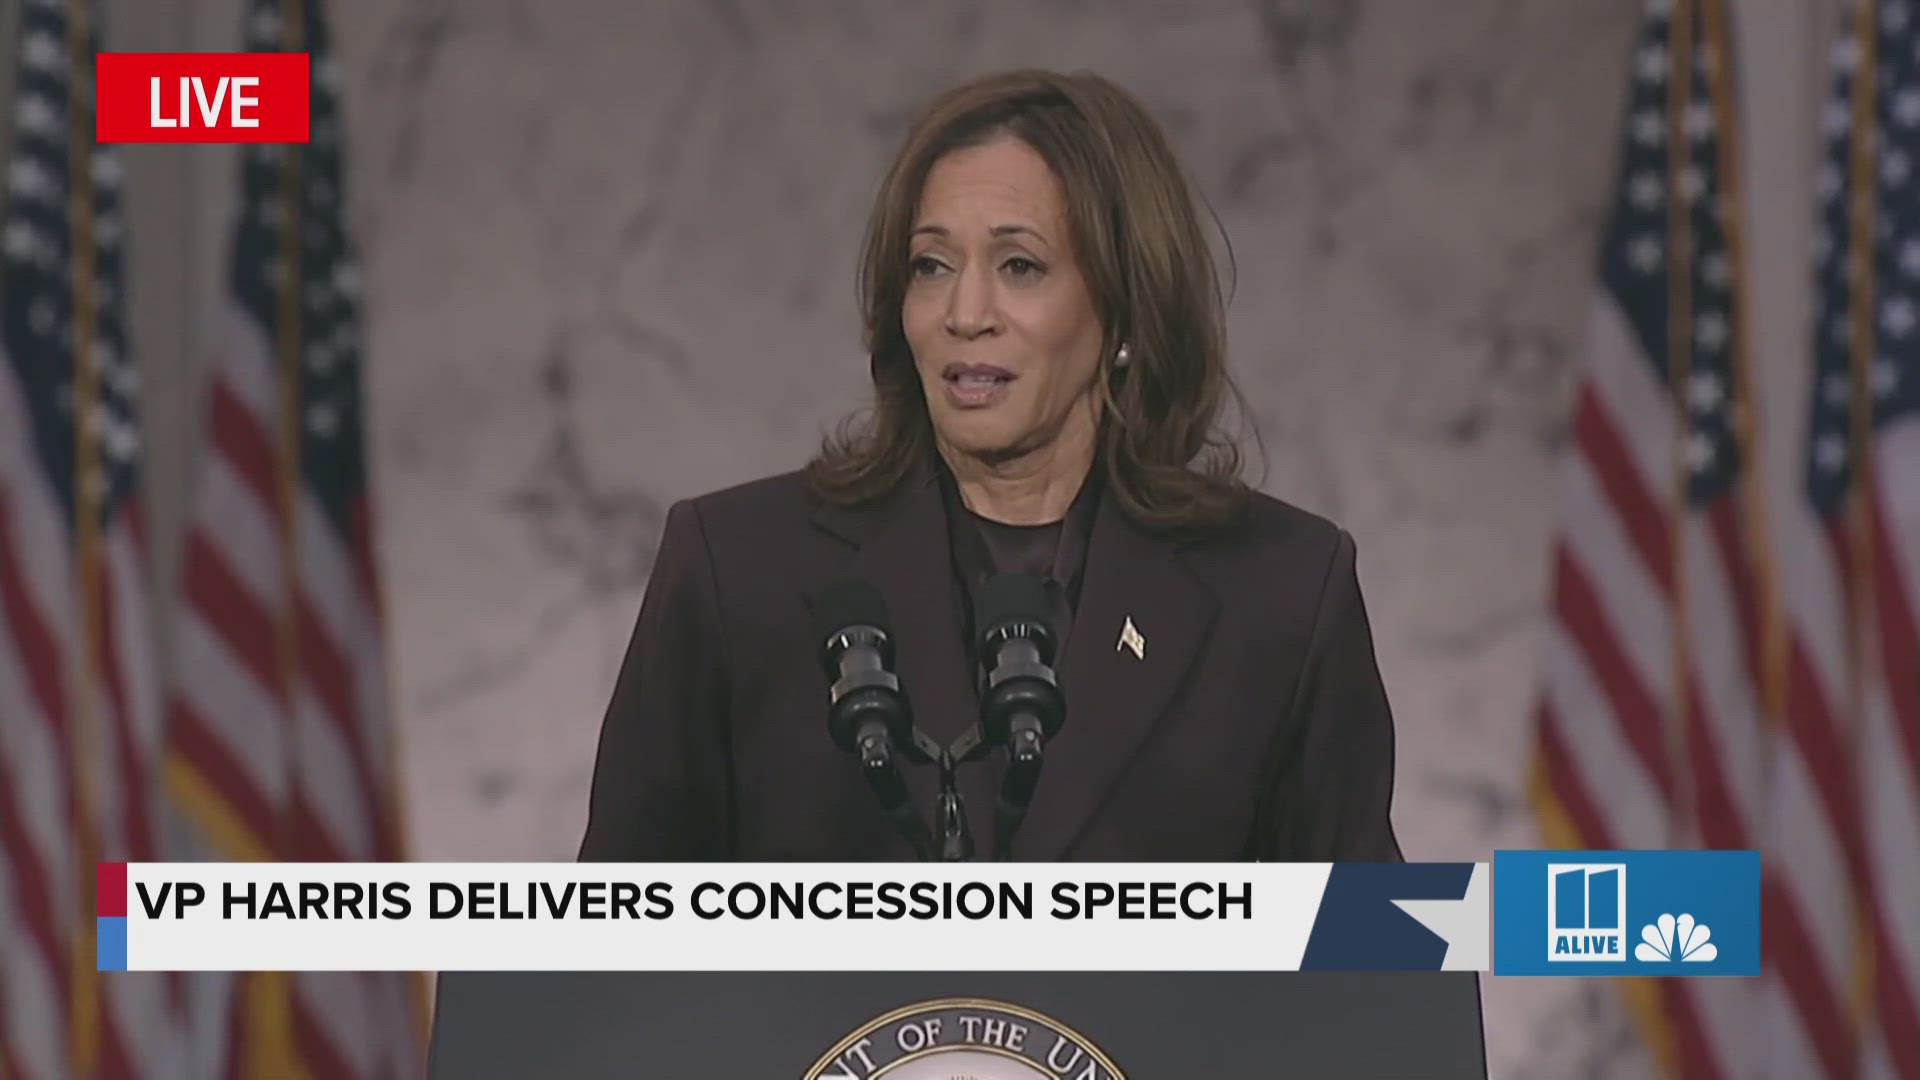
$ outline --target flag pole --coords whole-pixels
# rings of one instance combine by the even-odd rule
[[[1852,475],[1846,492],[1849,542],[1847,577],[1848,684],[1851,703],[1845,737],[1849,772],[1857,774],[1864,757],[1864,718],[1871,674],[1878,667],[1873,619],[1877,597],[1874,563],[1876,522],[1873,513],[1871,362],[1876,351],[1874,253],[1875,201],[1878,172],[1876,165],[1876,100],[1877,26],[1874,0],[1858,0],[1854,12],[1859,55],[1852,77],[1852,141],[1848,172],[1850,373],[1849,461]],[[1876,952],[1869,894],[1857,888],[1853,891],[1856,955],[1853,973],[1854,1017],[1862,1028],[1868,1027],[1873,1010]]]
[[[302,147],[286,143],[280,171],[282,209],[279,236],[279,276],[276,314],[279,405],[277,476],[282,523],[282,563],[284,596],[278,624],[281,673],[290,717],[295,711],[301,669],[297,603],[299,592],[299,480],[301,471],[300,398],[302,263]],[[281,858],[306,854],[296,849],[296,825],[289,805],[299,799],[297,723],[291,723],[283,746],[288,800],[282,803],[276,831],[276,856]],[[283,0],[282,50],[300,52],[300,0]]]
[[[299,845],[297,807],[301,798],[298,705],[302,673],[298,620],[299,608],[300,554],[299,533],[301,320],[302,276],[302,147],[286,143],[280,163],[281,199],[276,326],[278,408],[276,468],[281,525],[282,602],[277,623],[277,642],[286,724],[283,730],[281,769],[286,788],[274,822],[273,859],[306,857]],[[246,1043],[252,1066],[306,1069],[294,1037],[294,976],[284,972],[262,972],[248,976],[254,991],[247,994],[248,1036]],[[301,0],[280,0],[280,51],[301,52],[303,23]]]
[[[1716,8],[1710,18],[1709,32],[1724,62],[1713,73],[1713,96],[1720,139],[1720,174],[1727,206],[1723,216],[1723,234],[1734,285],[1732,354],[1733,434],[1745,469],[1740,498],[1746,543],[1758,596],[1758,624],[1742,627],[1758,645],[1762,719],[1766,734],[1759,763],[1763,806],[1770,804],[1775,774],[1774,740],[1786,737],[1789,667],[1787,626],[1781,596],[1777,554],[1773,544],[1763,449],[1759,435],[1763,402],[1753,374],[1747,308],[1747,289],[1743,225],[1745,207],[1741,198],[1738,131],[1731,100],[1738,87],[1735,52],[1723,10]],[[1757,818],[1754,846],[1767,850],[1766,817]]]
[[[1712,72],[1712,95],[1720,141],[1719,168],[1726,208],[1723,218],[1723,233],[1734,284],[1732,370],[1733,432],[1745,472],[1741,504],[1749,554],[1759,595],[1758,624],[1745,628],[1759,645],[1760,677],[1765,716],[1776,725],[1784,718],[1787,699],[1787,634],[1779,586],[1777,558],[1773,542],[1760,432],[1764,402],[1753,374],[1747,308],[1747,290],[1738,130],[1732,96],[1737,92],[1737,59],[1723,7],[1711,7],[1707,30],[1716,52],[1725,61]]]
[[[1670,464],[1673,487],[1668,536],[1672,589],[1670,600],[1669,653],[1672,691],[1664,732],[1675,787],[1667,825],[1669,846],[1678,846],[1696,838],[1694,784],[1691,749],[1690,634],[1689,592],[1685,543],[1690,484],[1687,448],[1690,425],[1686,392],[1691,367],[1692,295],[1692,228],[1687,181],[1690,159],[1687,118],[1693,95],[1694,23],[1704,0],[1676,0],[1668,19],[1667,172],[1667,381],[1672,439]],[[1678,1075],[1682,1068],[1671,1002],[1682,991],[1668,981],[1617,979],[1628,1007],[1668,1075]]]
[[[1690,153],[1686,119],[1692,102],[1695,3],[1682,0],[1674,6],[1670,24],[1668,90],[1668,236],[1669,240],[1667,344],[1668,352],[1668,385],[1673,423],[1672,467],[1675,485],[1669,539],[1673,586],[1670,649],[1673,692],[1667,732],[1670,759],[1675,767],[1675,804],[1669,827],[1669,843],[1680,844],[1696,838],[1691,746],[1691,696],[1688,648],[1690,620],[1685,542],[1691,472],[1687,455],[1690,421],[1685,390],[1691,373],[1692,289],[1692,229],[1687,181]]]
[[[98,406],[98,370],[92,362],[94,327],[91,148],[94,133],[89,122],[92,60],[87,0],[67,0],[69,160],[68,167],[72,308],[73,411],[75,446],[73,483],[75,610],[72,639],[69,694],[74,742],[70,794],[77,843],[76,920],[70,946],[70,1060],[76,1080],[89,1080],[97,1074],[100,1039],[100,988],[95,962],[95,897],[99,843],[94,786],[97,734],[96,665],[100,626],[99,498],[104,488],[93,430]]]

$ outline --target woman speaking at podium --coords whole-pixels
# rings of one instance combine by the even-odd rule
[[[893,666],[919,729],[943,747],[962,737],[981,715],[974,618],[983,584],[994,572],[1035,574],[1053,608],[1054,662],[1067,709],[1010,856],[1022,860],[1177,861],[1399,859],[1392,823],[1393,729],[1359,589],[1352,538],[1332,523],[1249,489],[1219,414],[1231,399],[1217,278],[1193,198],[1164,137],[1135,98],[1097,75],[1023,71],[974,80],[937,98],[915,122],[877,193],[858,274],[873,387],[873,407],[828,440],[806,468],[675,504],[600,735],[583,860],[902,860],[916,855],[826,727],[829,686],[806,596],[819,581],[856,576],[875,586],[892,618]],[[996,757],[954,771],[972,832],[988,833],[1002,767]],[[936,768],[907,765],[904,777],[920,807],[936,798]]]

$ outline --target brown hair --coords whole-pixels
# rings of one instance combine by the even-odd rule
[[[1249,502],[1239,447],[1218,425],[1224,399],[1242,402],[1225,369],[1223,307],[1215,269],[1186,180],[1162,134],[1137,99],[1100,75],[1022,70],[977,79],[942,94],[917,118],[878,192],[866,233],[858,285],[876,399],[871,409],[847,418],[805,469],[812,488],[831,503],[856,504],[882,498],[935,461],[932,424],[901,318],[909,277],[909,239],[925,179],[945,154],[1008,134],[1025,142],[1047,162],[1065,191],[1072,246],[1106,334],[1101,356],[1101,407],[1096,454],[1107,492],[1134,521],[1151,529],[1180,533],[1217,529],[1240,520]],[[1112,359],[1121,342],[1127,345],[1131,363],[1117,370]]]

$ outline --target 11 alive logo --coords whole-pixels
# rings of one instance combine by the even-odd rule
[[[105,143],[307,143],[310,137],[310,59],[307,53],[101,53],[96,56],[96,142]]]
[[[1759,972],[1760,877],[1757,851],[1496,851],[1494,869],[1494,973],[1502,975],[1755,975]]]

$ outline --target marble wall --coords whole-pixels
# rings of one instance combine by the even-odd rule
[[[1400,723],[1397,828],[1412,858],[1476,858],[1536,840],[1524,795],[1528,718],[1546,590],[1555,454],[1563,441],[1638,4],[1624,0],[971,0],[655,0],[332,0],[347,94],[353,220],[366,260],[375,468],[414,856],[432,859],[567,859],[578,841],[598,724],[645,582],[665,507],[678,498],[796,465],[864,389],[852,292],[854,254],[873,187],[914,105],[957,79],[1018,64],[1099,70],[1135,90],[1161,119],[1230,239],[1238,278],[1229,317],[1233,363],[1265,436],[1265,490],[1335,518],[1355,533],[1379,654]],[[1487,1026],[1496,1077],[1638,1077],[1651,1070],[1612,994],[1599,984],[1508,981],[1487,984]],[[1741,11],[1775,64],[1760,90],[1782,120],[1747,149],[1793,163],[1784,180],[1752,183],[1755,218],[1805,222],[1807,31],[1824,17],[1825,0],[1780,0]],[[163,312],[148,300],[149,353],[173,358],[182,376],[153,391],[162,569],[195,406],[190,388],[211,287]],[[144,151],[133,167],[191,209],[174,262],[212,283],[231,169],[225,158]],[[129,47],[231,47],[238,0],[198,0],[184,25],[141,13]],[[1793,370],[1800,261],[1759,282],[1768,370]],[[1761,226],[1754,248],[1798,258],[1799,225]]]
[[[1163,121],[1230,238],[1238,277],[1230,324],[1234,363],[1266,437],[1268,490],[1339,520],[1357,535],[1382,658],[1402,720],[1401,830],[1408,850],[1430,857],[1473,855],[1525,828],[1515,789],[1549,525],[1552,451],[1561,438],[1597,212],[1605,195],[1633,5],[1480,3],[755,4],[336,4],[357,104],[355,185],[368,272],[380,496],[420,850],[438,856],[542,857],[565,853],[578,833],[593,738],[666,505],[675,498],[795,465],[863,389],[850,277],[869,195],[913,105],[944,85],[984,69],[1028,63],[1099,70],[1137,90]]]
[[[1562,438],[1595,231],[1608,184],[1633,3],[1139,1],[1119,3],[473,3],[337,6],[357,108],[355,185],[368,264],[379,481],[417,852],[435,858],[564,858],[578,839],[597,725],[637,603],[664,508],[675,498],[796,465],[863,388],[850,276],[870,193],[913,105],[945,85],[983,70],[1025,64],[1100,70],[1138,92],[1162,121],[1229,236],[1238,273],[1230,326],[1234,365],[1262,426],[1269,491],[1335,518],[1353,531],[1402,741],[1396,820],[1407,851],[1420,858],[1477,857],[1531,840],[1521,781],[1552,504],[1552,453]],[[1503,1075],[1645,1074],[1611,994],[1489,986],[1489,1018]]]

